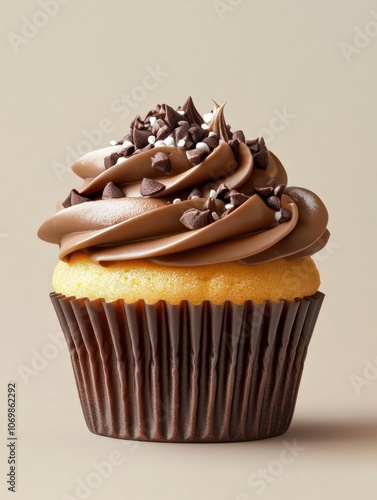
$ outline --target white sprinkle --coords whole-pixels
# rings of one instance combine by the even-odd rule
[[[155,144],[156,140],[156,137],[154,135],[150,135],[148,138],[148,143],[151,144]]]
[[[216,212],[212,212],[212,216],[215,220],[219,220],[219,216]]]
[[[156,121],[156,117],[152,116],[148,119],[150,120],[150,124],[153,126]]]
[[[182,120],[178,122],[179,127],[180,126],[186,124],[188,124],[188,122],[184,120]]]
[[[178,110],[177,112],[182,115],[185,115],[185,111],[181,110]]]
[[[182,200],[179,198],[177,198],[173,200],[173,204],[180,203]]]
[[[166,146],[166,143],[162,140],[157,140],[154,144],[155,147],[161,147]]]
[[[192,195],[190,199],[199,199],[199,196],[195,195],[193,195],[193,197]]]
[[[206,130],[210,127],[205,123],[204,122],[201,126],[201,128],[204,130]]]
[[[114,140],[110,140],[110,145],[114,146],[118,144],[116,143],[119,141]]]
[[[219,140],[219,144],[225,142],[225,140],[221,138]]]
[[[133,144],[131,141],[127,140],[123,142],[122,146],[126,148],[134,145]]]
[[[203,116],[203,120],[207,123],[208,123],[212,120],[213,116],[214,116],[212,112],[208,113],[205,113]]]
[[[275,220],[278,222],[280,220],[281,216],[281,211],[277,211],[276,213],[275,211]]]
[[[227,209],[227,210],[235,207],[234,206],[232,203],[229,203],[225,205],[225,209]]]
[[[175,146],[175,142],[173,137],[172,136],[168,136],[164,141],[167,146]]]
[[[184,147],[186,145],[186,141],[184,139],[180,139],[177,144],[178,147]]]
[[[212,189],[210,191],[209,197],[212,198],[216,198],[216,191]]]
[[[217,135],[214,131],[210,131],[208,136],[210,137],[215,136],[213,137],[217,137]]]
[[[123,161],[124,160],[126,160],[126,158],[121,156],[122,157],[120,157],[117,159],[117,163],[115,164],[117,164]]]
[[[209,147],[206,143],[202,142],[199,142],[196,144],[196,148],[201,150],[208,151],[209,153],[210,149]]]

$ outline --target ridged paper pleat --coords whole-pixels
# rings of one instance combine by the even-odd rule
[[[197,306],[184,301],[172,306],[162,300],[151,306],[141,301],[127,305],[122,299],[108,304],[101,299],[91,301],[52,293],[51,297],[68,345],[83,411],[89,429],[96,434],[126,439],[177,442],[216,442],[254,440],[277,435],[287,431],[292,418],[307,349],[324,296],[319,291],[313,296],[294,301],[266,302],[260,305],[249,301],[240,306],[227,302],[222,305],[215,305],[207,301]]]

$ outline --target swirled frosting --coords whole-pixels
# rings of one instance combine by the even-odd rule
[[[224,118],[224,105],[220,106],[215,102],[213,112],[200,116],[190,97],[177,111],[167,105],[159,105],[142,119],[139,115],[132,121],[130,133],[111,146],[91,152],[80,158],[71,168],[83,181],[81,188],[72,190],[66,200],[58,204],[57,212],[39,228],[39,238],[60,245],[60,259],[68,261],[72,252],[86,251],[92,260],[101,264],[134,259],[150,259],[163,265],[195,266],[235,261],[253,265],[283,258],[301,258],[319,251],[327,242],[329,235],[327,228],[328,216],[326,208],[318,196],[309,190],[298,187],[287,187],[287,175],[279,159],[266,148],[263,139],[246,140],[242,131],[232,132]]]

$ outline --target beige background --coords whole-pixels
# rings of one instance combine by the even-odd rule
[[[376,276],[376,108],[377,2],[369,0],[305,2],[298,0],[256,2],[235,0],[117,1],[24,0],[8,3],[1,17],[2,85],[2,173],[0,206],[1,318],[0,383],[0,498],[7,498],[5,470],[6,460],[6,383],[12,379],[18,382],[18,498],[32,500],[84,498],[114,500],[247,500],[256,498],[296,500],[374,498],[377,484],[377,407]],[[287,435],[261,442],[218,445],[175,445],[124,442],[94,436],[86,429],[79,404],[67,350],[52,343],[52,335],[59,340],[60,330],[48,298],[52,271],[57,259],[57,249],[36,239],[37,227],[54,212],[55,202],[79,184],[67,168],[74,152],[85,150],[88,132],[102,128],[101,134],[91,132],[92,149],[124,134],[134,114],[144,114],[158,102],[181,105],[190,93],[202,114],[211,110],[211,97],[220,102],[227,101],[226,116],[233,129],[242,128],[250,138],[261,132],[288,169],[290,184],[309,187],[320,195],[330,209],[331,242],[317,258],[326,298],[309,351],[293,423]],[[95,464],[118,458],[108,476],[95,484]],[[283,450],[295,440],[298,447],[287,464],[282,462]],[[256,486],[253,481],[261,468],[268,470],[270,481]],[[77,490],[80,481],[93,482],[90,491]],[[120,103],[130,95],[132,110]],[[42,4],[49,5],[49,14],[43,14]]]

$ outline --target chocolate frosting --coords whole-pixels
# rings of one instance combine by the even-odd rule
[[[201,117],[190,98],[177,111],[166,105],[159,105],[142,120],[139,116],[132,121],[130,133],[115,145],[91,152],[80,158],[71,168],[84,181],[80,189],[73,189],[64,202],[58,204],[57,212],[40,227],[38,235],[42,239],[60,246],[60,259],[68,260],[71,253],[79,250],[84,251],[95,261],[104,265],[113,261],[137,259],[151,259],[163,265],[193,266],[235,261],[253,265],[285,257],[301,258],[319,251],[327,242],[329,235],[327,230],[328,214],[323,202],[311,191],[298,187],[287,187],[287,173],[278,158],[267,149],[262,138],[248,141],[241,130],[232,133],[224,118],[224,106],[216,104],[211,114]]]

